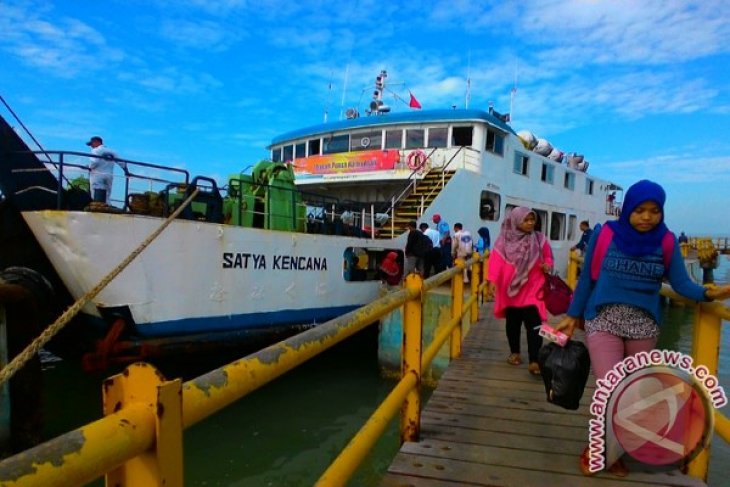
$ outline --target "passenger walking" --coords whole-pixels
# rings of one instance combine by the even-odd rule
[[[444,270],[452,266],[451,250],[452,246],[452,239],[450,233],[450,227],[448,223],[442,219],[439,214],[434,214],[432,218],[433,223],[436,225],[436,229],[439,233],[440,237],[440,245],[442,256],[441,269]]]
[[[424,278],[427,278],[434,274],[438,273],[442,271],[441,264],[441,259],[440,236],[438,231],[429,227],[428,223],[423,222],[419,225],[419,229],[431,240],[433,248],[428,252],[424,258]]]
[[[409,221],[407,225],[409,232],[407,237],[407,241],[405,249],[405,256],[404,275],[416,272],[422,276],[424,272],[424,258],[430,248],[430,239],[421,232],[417,227],[416,221]]]
[[[582,232],[581,238],[577,244],[571,247],[571,250],[578,250],[582,253],[584,253],[592,235],[593,231],[590,227],[589,221],[585,220],[580,222],[580,228]]]
[[[661,323],[661,302],[659,293],[665,276],[676,293],[696,301],[707,301],[730,298],[730,285],[710,289],[706,289],[692,281],[687,273],[677,240],[669,231],[664,221],[665,192],[659,184],[648,180],[641,180],[630,187],[626,192],[619,220],[607,222],[602,230],[593,236],[587,248],[585,262],[591,264],[601,233],[610,228],[613,234],[608,246],[604,247],[600,270],[596,280],[588,268],[580,276],[571,305],[566,316],[556,328],[571,336],[581,320],[585,320],[586,341],[595,377],[600,380],[617,364],[627,357],[637,353],[651,351],[656,345]],[[620,458],[607,469],[611,473],[621,476],[627,475],[627,470]],[[581,472],[590,475],[587,447],[580,459]],[[671,249],[665,242],[670,238]]]
[[[458,258],[466,260],[472,256],[473,250],[473,241],[470,232],[464,229],[462,223],[454,223],[454,234],[452,246],[452,256],[454,259]],[[463,277],[464,283],[470,283],[469,278],[468,269],[465,267],[463,271]]]
[[[547,318],[547,312],[544,301],[540,297],[545,280],[544,273],[552,271],[553,261],[552,251],[547,238],[541,232],[534,230],[537,218],[535,212],[526,207],[515,207],[506,215],[493,250],[489,256],[488,279],[494,287],[494,317],[506,319],[506,333],[510,349],[507,362],[512,365],[520,365],[522,361],[520,353],[521,345],[521,328],[523,324],[526,330],[528,350],[528,371],[534,375],[539,375],[538,354],[543,339],[538,332],[538,328]]]
[[[485,251],[490,249],[491,247],[490,233],[487,227],[480,227],[477,232],[479,236],[476,245],[476,251],[483,255]]]

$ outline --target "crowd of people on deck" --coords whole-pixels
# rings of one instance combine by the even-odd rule
[[[491,243],[489,231],[486,227],[481,227],[477,232],[479,236],[475,242],[471,234],[460,222],[454,223],[452,236],[450,225],[438,214],[432,216],[433,227],[426,222],[417,223],[414,219],[407,224],[408,232],[405,249],[402,277],[414,272],[426,278],[441,272],[453,266],[455,259],[469,259],[475,250],[483,254],[490,249]],[[390,286],[400,285],[400,281],[393,284],[394,278],[388,279],[389,273],[388,269],[392,269],[393,257],[388,254],[383,258],[380,268],[384,281]],[[463,275],[464,283],[470,282],[469,273],[465,268]]]
[[[678,294],[698,302],[730,299],[730,285],[705,287],[695,283],[688,275],[679,246],[688,240],[683,231],[678,239],[664,224],[665,191],[658,183],[641,179],[627,190],[620,210],[610,213],[618,217],[592,229],[588,220],[580,222],[581,238],[570,250],[581,252],[588,267],[580,275],[569,309],[555,324],[555,329],[573,337],[576,330],[582,328],[596,382],[603,379],[619,362],[638,353],[654,350],[661,331],[661,309],[660,290],[665,279]],[[405,252],[405,274],[416,271],[426,277],[452,266],[455,258],[468,258],[474,250],[481,252],[489,251],[487,280],[494,297],[493,313],[496,318],[504,319],[509,351],[506,362],[515,366],[521,365],[521,330],[524,325],[527,337],[528,373],[541,375],[537,355],[544,342],[538,331],[540,325],[548,321],[548,314],[542,293],[546,274],[553,272],[553,253],[547,237],[536,229],[537,215],[533,209],[520,206],[508,211],[501,225],[500,231],[492,250],[488,229],[479,228],[479,241],[474,242],[470,233],[461,223],[455,223],[451,234],[449,225],[437,213],[432,219],[435,229],[426,223],[411,222]],[[608,462],[605,469],[613,475],[626,476],[628,471],[621,458],[622,451]],[[579,457],[579,469],[585,475],[594,475],[589,467],[590,453],[588,446]],[[463,277],[467,283],[469,276],[465,270]],[[615,194],[608,200],[613,206]],[[421,237],[429,242],[421,246]]]

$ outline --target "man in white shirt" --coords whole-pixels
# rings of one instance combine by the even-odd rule
[[[85,144],[92,148],[91,153],[95,156],[90,158],[89,171],[90,169],[90,187],[93,200],[108,203],[110,199],[112,188],[114,165],[115,161],[123,169],[126,169],[126,164],[120,161],[116,161],[117,157],[116,153],[112,150],[104,146],[102,138],[98,136],[94,136]]]
[[[454,260],[458,258],[460,259],[467,260],[472,256],[473,250],[473,241],[470,232],[464,229],[461,223],[455,223],[453,228],[455,232],[452,242],[452,256]],[[463,273],[464,283],[469,283],[469,277],[468,270],[466,267]]]
[[[434,274],[441,272],[443,269],[441,265],[441,260],[440,235],[438,231],[429,227],[428,223],[423,222],[419,225],[419,229],[432,241],[433,248],[429,252],[424,259],[424,278],[428,278],[432,273],[432,269]]]

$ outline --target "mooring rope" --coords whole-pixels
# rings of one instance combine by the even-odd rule
[[[151,234],[116,267],[111,271],[92,289],[74,303],[33,341],[19,354],[10,361],[0,372],[0,387],[6,382],[32,358],[54,336],[92,299],[105,287],[166,229],[169,225],[192,201],[199,192],[197,187],[190,196]]]

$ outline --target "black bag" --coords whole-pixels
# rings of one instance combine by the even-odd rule
[[[583,394],[590,368],[590,360],[588,351],[584,344],[570,339],[564,347],[560,347],[557,343],[549,343],[541,348],[538,355],[538,360],[547,396],[547,401],[567,409],[573,410],[578,409],[580,400]]]
[[[416,257],[425,257],[431,251],[433,247],[433,243],[430,237],[419,231],[418,232],[418,238],[415,240],[414,245],[413,252]]]

